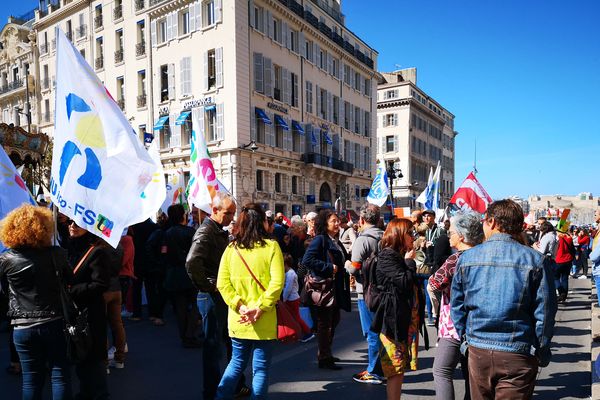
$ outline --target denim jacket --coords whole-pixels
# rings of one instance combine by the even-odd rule
[[[452,284],[451,316],[459,337],[466,336],[467,345],[479,348],[525,354],[536,355],[542,366],[550,361],[550,343],[553,333],[557,303],[552,271],[552,261],[538,252],[517,242],[509,234],[498,233],[493,235],[484,243],[464,252],[459,260]]]

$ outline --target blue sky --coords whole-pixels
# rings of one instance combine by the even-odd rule
[[[418,85],[456,116],[455,128],[459,133],[456,142],[456,177],[457,187],[472,169],[475,139],[477,143],[478,177],[493,198],[516,194],[525,197],[531,194],[574,194],[588,190],[600,197],[600,181],[597,167],[600,156],[600,100],[600,25],[597,18],[600,13],[600,1],[590,0],[559,1],[553,0],[488,0],[434,1],[380,0],[366,2],[362,0],[341,0],[348,27],[379,52],[379,71],[390,71],[398,68],[418,67]],[[22,14],[36,6],[38,1],[23,0],[6,5],[0,11],[2,22],[10,14]]]

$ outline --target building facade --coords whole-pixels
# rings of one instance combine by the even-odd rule
[[[393,180],[392,190],[395,207],[404,207],[419,208],[415,200],[426,187],[430,171],[435,170],[439,161],[441,165],[440,182],[440,207],[445,208],[454,192],[455,183],[454,170],[454,144],[457,133],[454,129],[454,115],[421,90],[416,83],[416,69],[413,68],[380,74],[377,97],[377,132],[378,144],[377,149],[378,159],[384,159],[387,165],[392,165],[397,178]],[[388,174],[393,172],[388,168]]]
[[[199,121],[200,133],[205,137],[217,176],[241,203],[253,201],[290,215],[330,206],[339,198],[343,208],[357,210],[364,201],[374,173],[376,103],[375,98],[377,53],[346,27],[339,0],[256,0],[244,1],[222,0],[95,0],[61,0],[36,11],[32,25],[36,41],[32,50],[39,62],[35,72],[42,83],[36,97],[36,123],[42,131],[52,136],[54,104],[56,27],[62,29],[94,69],[141,137],[152,132],[158,142],[165,172],[182,170],[189,175],[192,119]]]
[[[582,225],[594,224],[594,214],[595,210],[600,208],[600,198],[594,197],[592,193],[584,192],[577,195],[532,195],[528,197],[529,208],[529,212],[534,214],[536,218],[542,216],[557,220],[562,210],[567,208],[571,210],[568,218],[572,224],[577,226]]]

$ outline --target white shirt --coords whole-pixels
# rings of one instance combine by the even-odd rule
[[[292,301],[296,300],[300,298],[299,293],[298,295],[299,287],[298,280],[296,272],[292,268],[285,273],[285,283],[283,293],[283,301]]]

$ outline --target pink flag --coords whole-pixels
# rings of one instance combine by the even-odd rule
[[[485,213],[488,205],[492,202],[491,198],[476,178],[473,172],[471,172],[454,194],[450,201],[450,203],[455,205],[462,210],[466,210],[471,209],[480,213]]]

